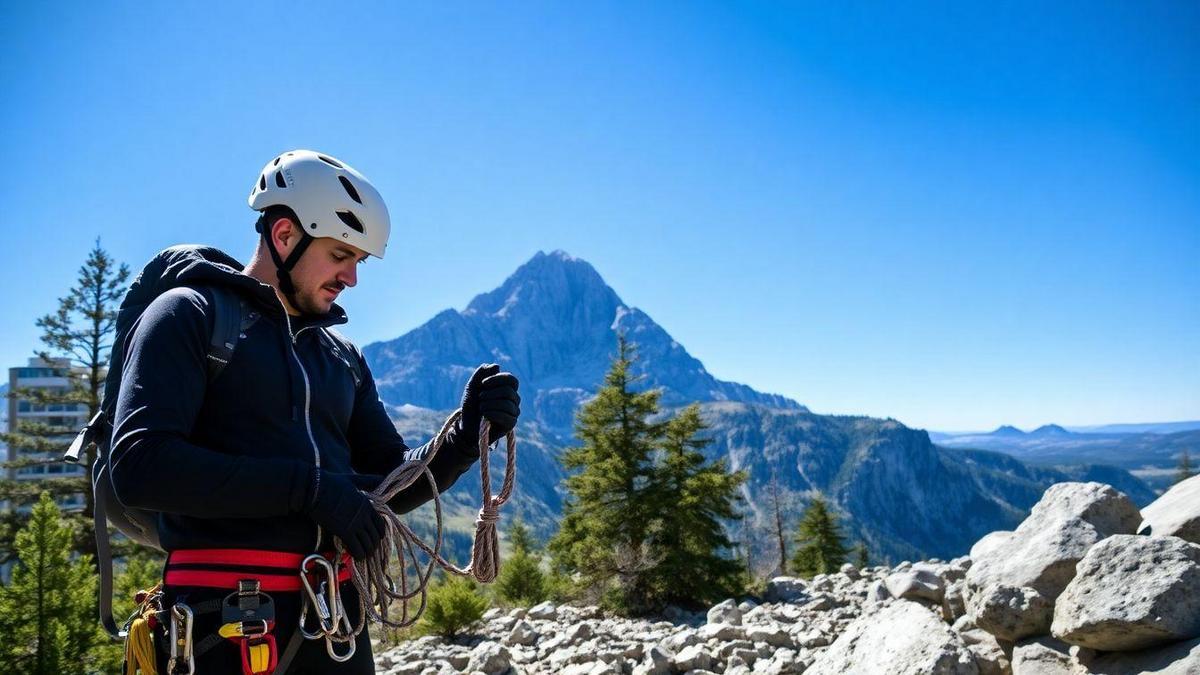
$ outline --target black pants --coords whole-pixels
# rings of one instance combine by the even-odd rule
[[[347,662],[339,663],[328,657],[325,639],[315,640],[303,639],[299,650],[286,671],[286,675],[312,675],[330,673],[349,675],[375,674],[375,666],[368,631],[365,627],[357,638],[355,655]],[[195,657],[195,675],[239,675],[243,672],[239,644],[233,640],[223,639],[208,651]],[[301,592],[269,592],[275,606],[276,620],[274,634],[280,659],[297,628],[301,607]],[[184,587],[165,587],[164,592],[164,608],[168,609],[180,598],[191,607],[229,596],[230,590]],[[208,612],[194,616],[193,645],[197,644],[209,636],[216,634],[221,624],[220,612]],[[340,588],[352,626],[357,622],[359,613],[357,590],[349,583],[343,583]],[[158,668],[160,673],[167,673],[168,645],[165,629],[161,627],[155,641],[158,646]],[[345,654],[349,644],[335,644],[337,654]],[[307,626],[310,631],[315,630],[316,622],[310,611]]]

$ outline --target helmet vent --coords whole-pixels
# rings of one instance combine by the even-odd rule
[[[337,168],[342,169],[344,168],[342,164],[328,157],[322,155],[318,155],[319,159]]]
[[[275,174],[275,182],[278,187],[282,188],[286,188],[287,186],[281,171],[277,171]]]
[[[365,234],[365,230],[362,224],[352,211],[337,211],[336,214],[347,226],[359,232]]]
[[[273,166],[278,166],[281,160],[281,157],[277,157],[273,162]]]
[[[266,181],[265,174],[264,174],[260,176],[259,187],[260,190],[265,190],[266,188]]]
[[[345,177],[339,175],[338,178],[345,190],[353,200],[361,205],[363,203],[357,191],[349,180]]]

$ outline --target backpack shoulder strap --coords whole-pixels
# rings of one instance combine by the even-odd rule
[[[214,310],[214,323],[207,354],[207,377],[209,382],[214,381],[231,360],[246,319],[249,314],[246,310],[245,302],[226,287],[218,286],[207,286],[212,294]]]

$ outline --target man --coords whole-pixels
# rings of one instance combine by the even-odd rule
[[[357,171],[327,155],[297,149],[274,158],[257,177],[248,202],[260,215],[256,227],[261,237],[252,261],[243,270],[198,259],[187,272],[188,285],[164,292],[151,302],[129,332],[114,419],[110,468],[115,493],[125,506],[159,512],[158,535],[169,556],[164,576],[164,608],[184,607],[195,614],[191,634],[196,673],[267,673],[282,653],[294,655],[288,673],[369,673],[375,670],[367,631],[357,638],[353,657],[341,664],[328,655],[323,640],[293,640],[302,607],[299,561],[315,551],[332,558],[333,536],[341,540],[351,556],[360,560],[378,548],[386,527],[364,494],[403,461],[425,458],[431,446],[409,449],[387,416],[361,351],[329,327],[348,320],[335,298],[357,283],[357,268],[368,256],[383,257],[390,232],[388,211],[376,189]],[[478,434],[481,417],[491,422],[490,443],[512,430],[520,413],[517,378],[493,364],[478,367],[465,386],[461,419],[429,465],[441,493],[479,458]],[[211,383],[206,376],[217,289],[232,291],[243,304],[243,328],[231,359]],[[388,504],[401,514],[432,498],[427,481],[420,480]],[[358,597],[343,568],[340,587],[351,621],[357,621]],[[270,625],[269,638],[258,635],[258,623],[230,621],[238,606]],[[160,649],[160,672],[166,672],[166,652]]]

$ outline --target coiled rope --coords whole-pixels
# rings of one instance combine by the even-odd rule
[[[439,451],[450,430],[462,416],[461,408],[450,415],[432,442],[432,447],[423,459],[405,462],[392,471],[368,497],[385,522],[387,530],[383,541],[373,554],[364,560],[351,560],[351,580],[358,591],[360,608],[357,624],[348,632],[340,631],[326,635],[336,642],[348,642],[360,634],[368,618],[386,627],[402,628],[417,622],[426,607],[428,581],[436,565],[450,573],[488,583],[495,579],[499,570],[499,549],[496,525],[499,519],[499,507],[509,500],[515,477],[516,446],[515,433],[510,430],[506,436],[506,471],[500,492],[494,498],[491,491],[488,436],[490,424],[485,418],[480,421],[479,435],[482,505],[476,520],[476,530],[471,552],[471,563],[462,569],[441,556],[443,526],[441,501],[436,482],[427,465]],[[423,476],[429,481],[436,515],[437,533],[433,548],[426,544],[389,508],[388,502]],[[399,563],[399,587],[388,569],[393,551]],[[336,561],[344,560],[344,545],[335,537]],[[416,548],[430,556],[424,571],[417,559]],[[400,618],[392,619],[392,603],[400,602]],[[410,615],[409,602],[419,598],[419,607]],[[406,558],[417,573],[411,584]]]

